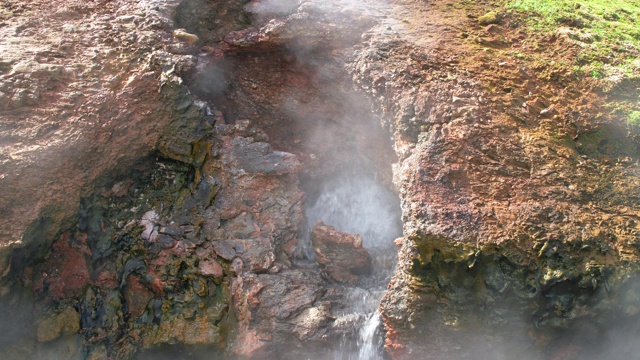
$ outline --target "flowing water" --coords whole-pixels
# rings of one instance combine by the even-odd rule
[[[392,241],[402,234],[400,202],[398,196],[371,176],[363,172],[352,171],[342,173],[323,183],[318,196],[307,208],[308,223],[310,228],[320,220],[338,230],[363,236],[363,245],[369,252],[373,260],[373,271],[371,275],[362,279],[357,286],[348,289],[347,301],[350,305],[341,316],[361,318],[362,324],[359,331],[359,337],[354,345],[352,340],[347,339],[336,352],[334,358],[351,360],[362,359],[383,359],[382,349],[383,339],[380,329],[380,316],[377,310],[380,301],[385,292],[397,262],[397,250]]]

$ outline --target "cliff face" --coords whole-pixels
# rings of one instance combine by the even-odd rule
[[[10,267],[7,255],[20,247],[41,257],[48,251],[54,236],[71,224],[70,220],[77,211],[80,197],[88,194],[107,172],[117,172],[150,153],[161,138],[178,134],[178,127],[194,128],[200,120],[197,111],[188,113],[176,106],[181,101],[187,101],[185,89],[162,87],[162,82],[169,84],[181,82],[174,74],[189,67],[190,57],[169,54],[161,47],[180,46],[176,41],[163,39],[163,33],[170,33],[172,24],[169,16],[178,2],[140,3],[116,2],[15,2],[3,4],[2,51],[2,183],[0,196],[3,206],[1,237],[2,258],[0,265],[4,274]],[[172,140],[163,142],[158,148],[171,156],[185,150],[172,147]],[[167,68],[161,80],[162,68],[178,64],[178,69],[172,73]]]
[[[634,107],[638,85],[632,81],[614,82],[574,76],[565,68],[535,62],[546,57],[568,64],[581,44],[565,36],[534,35],[518,27],[518,14],[504,15],[499,23],[479,26],[477,18],[491,8],[454,1],[322,1],[163,1],[53,2],[15,1],[2,5],[0,35],[1,160],[0,165],[0,266],[2,323],[34,322],[33,328],[1,327],[8,335],[0,343],[2,358],[20,358],[55,353],[66,358],[132,358],[177,344],[232,355],[288,357],[322,355],[343,336],[352,337],[364,319],[342,317],[350,305],[346,289],[309,260],[309,239],[304,217],[305,198],[318,198],[323,181],[353,170],[399,192],[404,236],[399,240],[399,266],[380,307],[386,333],[386,350],[393,359],[424,357],[439,359],[518,354],[529,359],[597,358],[624,339],[615,330],[627,331],[637,316],[638,202],[637,142],[608,103]],[[631,346],[616,354],[623,357],[636,348]]]
[[[515,353],[524,358],[626,358],[635,350],[634,342],[623,334],[638,313],[629,301],[637,296],[637,225],[635,211],[638,187],[637,143],[621,116],[609,105],[629,106],[628,96],[636,81],[602,81],[574,76],[567,68],[548,68],[535,59],[552,59],[557,63],[571,63],[581,45],[565,36],[534,35],[517,26],[524,21],[515,14],[505,15],[499,24],[480,26],[475,18],[491,9],[448,2],[435,2],[428,6],[406,1],[395,13],[403,16],[406,25],[392,41],[372,31],[369,50],[361,52],[352,66],[356,80],[388,116],[400,162],[394,166],[394,181],[402,197],[405,239],[400,249],[400,266],[380,307],[387,327],[387,347],[393,358],[413,358],[417,355],[436,359],[484,356],[499,358]]]

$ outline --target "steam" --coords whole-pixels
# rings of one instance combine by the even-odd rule
[[[304,95],[304,86],[290,94],[277,98],[280,114],[286,114],[292,128],[297,130],[306,152],[320,157],[318,166],[323,176],[312,178],[313,184],[304,184],[310,188],[316,188],[316,196],[308,196],[307,214],[309,228],[320,220],[345,232],[363,234],[364,246],[375,256],[374,275],[367,288],[354,288],[346,295],[351,307],[345,310],[344,316],[354,315],[366,317],[358,339],[359,354],[336,354],[336,358],[349,358],[372,359],[378,357],[379,339],[375,336],[380,324],[380,316],[375,310],[386,285],[386,280],[393,270],[395,251],[392,241],[402,233],[398,197],[378,179],[367,155],[360,153],[362,142],[373,150],[380,143],[372,140],[375,136],[375,119],[363,109],[369,108],[365,100],[341,87],[338,60],[342,45],[338,39],[359,37],[362,29],[355,26],[334,38],[328,37],[322,48],[315,41],[292,36],[293,40],[282,45],[291,66],[301,68],[318,92],[316,99],[308,100]],[[334,19],[341,16],[349,21],[364,17],[375,20],[383,15],[380,7],[384,0],[338,0],[334,1],[270,0],[249,2],[245,9],[259,21],[277,17],[282,19],[297,12],[298,20],[308,15],[308,28],[299,25],[289,31],[302,30],[322,26],[323,17]],[[577,359],[569,343],[564,358],[561,353],[541,354],[537,348],[532,348],[526,333],[529,324],[522,319],[511,326],[512,336],[507,338],[508,343],[497,343],[490,333],[478,328],[477,336],[454,339],[472,348],[463,358],[487,358],[504,359],[517,357],[523,359]],[[599,336],[585,335],[585,340],[592,343],[577,352],[581,359],[637,359],[640,352],[640,326],[634,321],[614,320],[610,323],[597,325]],[[229,75],[233,70],[233,63],[217,62],[204,71],[196,86],[209,98],[219,97],[229,89]],[[307,256],[312,257],[310,245],[307,240],[304,245]],[[569,333],[577,329],[569,329],[558,335],[569,340]],[[424,354],[416,354],[416,358],[421,358]]]
[[[359,286],[347,289],[345,303],[350,305],[343,309],[341,314],[334,315],[346,319],[359,319],[360,329],[355,340],[345,339],[333,357],[337,359],[365,359],[369,360],[382,359],[381,351],[383,340],[380,330],[381,320],[377,308],[391,276],[395,269],[397,257],[393,240],[402,234],[402,227],[400,217],[401,213],[398,196],[379,182],[364,168],[356,168],[339,172],[328,178],[320,184],[317,198],[311,200],[306,210],[309,227],[320,221],[332,226],[341,231],[363,235],[363,246],[371,253],[374,263],[372,276],[362,280]]]
[[[345,292],[347,307],[334,315],[345,320],[358,319],[354,324],[360,324],[361,329],[356,339],[345,339],[334,354],[334,358],[347,359],[381,359],[382,337],[380,331],[380,317],[377,308],[395,268],[397,256],[393,241],[402,234],[401,211],[399,197],[387,186],[394,157],[379,155],[392,153],[389,135],[384,132],[371,112],[368,100],[354,91],[343,66],[346,59],[343,50],[352,51],[349,44],[357,42],[372,18],[372,1],[342,0],[337,1],[288,1],[268,0],[251,3],[248,8],[258,19],[286,15],[298,11],[287,30],[297,32],[283,45],[289,73],[296,79],[301,73],[306,78],[298,84],[285,89],[285,93],[277,97],[278,111],[288,119],[292,133],[297,137],[291,142],[299,142],[303,162],[315,176],[308,176],[303,184],[308,196],[306,205],[307,229],[311,229],[319,220],[341,231],[363,236],[363,245],[373,257],[373,274]],[[309,235],[301,240],[300,249],[309,260],[313,258]],[[332,22],[338,23],[339,33]],[[386,147],[386,151],[380,151],[379,147]]]
[[[298,8],[299,4],[299,0],[265,0],[263,1],[254,1],[246,6],[246,10],[251,13],[264,16],[269,15],[284,15],[289,14],[293,12]]]
[[[195,90],[207,98],[217,98],[224,94],[224,92],[228,90],[230,84],[228,76],[231,70],[231,65],[225,60],[219,60],[206,64],[204,64],[205,68],[198,71],[198,76],[195,80],[194,85]],[[197,66],[204,66],[200,64]]]
[[[332,226],[341,231],[363,235],[363,246],[368,249],[383,248],[388,249],[393,246],[392,241],[401,234],[400,211],[398,196],[364,173],[348,172],[330,179],[322,185],[320,195],[314,203],[307,208],[307,216],[311,227],[320,220]]]

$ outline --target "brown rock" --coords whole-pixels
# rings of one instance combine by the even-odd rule
[[[215,241],[212,246],[215,253],[220,257],[228,261],[229,261],[233,260],[236,255],[237,255],[235,250],[231,244],[225,241],[221,240],[222,241]]]
[[[370,255],[362,246],[362,235],[354,235],[338,231],[332,227],[319,222],[312,228],[311,238],[317,261],[320,265],[329,275],[333,279],[341,283],[352,284],[357,283],[359,275],[365,275],[370,273],[372,260]]]
[[[42,287],[36,286],[36,292],[48,288],[48,295],[58,299],[67,299],[81,296],[84,292],[84,288],[90,283],[90,274],[86,258],[91,254],[90,250],[85,241],[84,236],[77,236],[77,240],[70,232],[65,232],[54,244],[51,256],[41,265]]]
[[[268,272],[275,259],[275,255],[272,243],[270,239],[262,238],[255,238],[257,239],[239,240],[235,239],[226,241],[234,247],[239,256],[242,260],[244,265],[244,271],[250,271],[256,273],[261,273]]]
[[[220,329],[213,324],[211,318],[204,316],[199,316],[192,320],[188,320],[183,318],[173,318],[169,321],[163,323],[152,331],[143,335],[142,342],[144,347],[156,346],[162,344],[179,342],[190,345],[213,345],[223,347],[224,341],[221,335]]]
[[[33,255],[43,259],[58,233],[72,225],[82,196],[98,186],[105,186],[102,175],[118,173],[156,149],[161,153],[189,161],[189,157],[174,149],[191,149],[191,142],[203,134],[196,130],[204,111],[193,104],[185,109],[177,106],[186,102],[187,90],[175,74],[162,74],[162,69],[174,69],[173,65],[188,63],[189,56],[174,55],[154,50],[171,41],[178,43],[180,39],[163,39],[160,31],[149,23],[161,24],[162,20],[151,9],[157,7],[127,0],[120,3],[51,3],[38,0],[19,2],[29,7],[28,15],[3,18],[0,42],[3,49],[0,61],[0,115],[3,125],[0,134],[1,139],[13,139],[0,144],[2,160],[0,171],[0,276],[10,263],[8,256],[14,249],[33,246],[40,249]],[[31,17],[41,19],[41,25],[37,32],[30,24],[27,31],[15,32],[7,30],[26,21]],[[107,193],[111,196],[118,197],[128,194],[127,183],[114,185]],[[129,21],[116,24],[112,18],[116,11],[136,19],[145,18],[149,21]],[[84,18],[92,17],[92,31],[84,33]],[[63,23],[59,19],[62,13],[74,14]],[[39,38],[36,33],[46,34],[46,39]]]

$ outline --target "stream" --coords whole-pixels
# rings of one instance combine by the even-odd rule
[[[402,225],[400,217],[399,197],[364,171],[351,170],[343,172],[322,184],[320,194],[307,208],[307,220],[310,228],[320,220],[340,231],[363,235],[363,247],[369,251],[373,261],[373,270],[370,276],[362,277],[357,285],[348,289],[347,296],[350,306],[337,316],[360,318],[363,324],[359,330],[358,339],[345,339],[334,352],[334,359],[354,360],[359,359],[383,359],[382,346],[384,341],[381,331],[381,321],[377,308],[397,265],[397,250],[392,241],[402,235]]]

